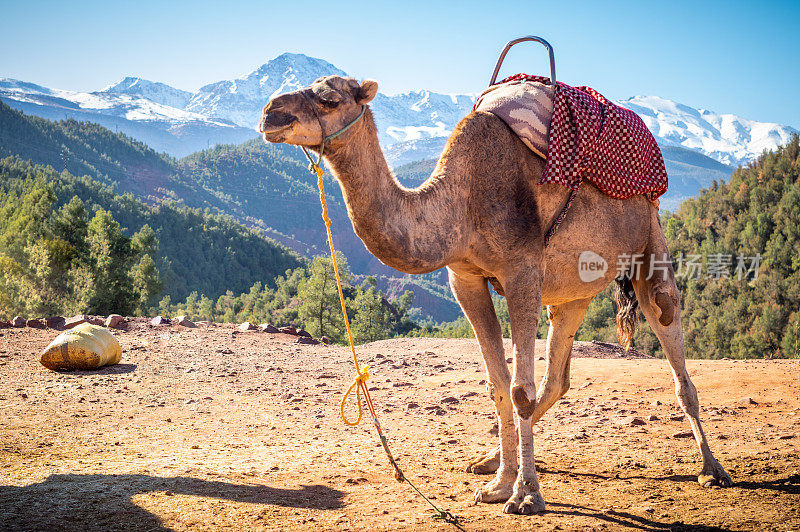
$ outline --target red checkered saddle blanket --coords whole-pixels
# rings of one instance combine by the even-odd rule
[[[639,116],[634,112],[612,103],[594,89],[585,86],[573,87],[557,81],[555,93],[552,97],[552,118],[549,124],[546,152],[542,153],[544,146],[541,136],[542,110],[548,108],[545,98],[534,104],[517,105],[515,107],[538,108],[537,120],[532,122],[533,140],[523,141],[536,152],[546,158],[546,166],[539,183],[558,183],[576,191],[584,177],[592,181],[598,188],[611,197],[625,199],[637,195],[644,195],[653,201],[666,192],[668,181],[662,154],[653,136]],[[474,109],[491,111],[501,117],[520,135],[519,117],[525,113],[499,111],[497,84],[486,91],[477,100]],[[549,78],[524,74],[518,74],[502,80],[501,84],[549,84]],[[518,117],[509,121],[510,114]],[[538,143],[538,150],[531,146]]]

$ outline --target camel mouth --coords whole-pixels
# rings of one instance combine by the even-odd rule
[[[259,124],[259,131],[266,136],[282,132],[294,125],[298,120],[296,117],[288,113],[280,112],[268,112],[263,115]]]

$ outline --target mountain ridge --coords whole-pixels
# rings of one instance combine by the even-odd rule
[[[99,116],[110,115],[141,123],[182,138],[184,146],[192,141],[192,150],[180,149],[181,143],[169,143],[160,138],[144,139],[140,128],[131,135],[177,156],[182,156],[212,144],[236,143],[256,136],[255,128],[263,106],[271,97],[306,86],[322,75],[348,75],[327,61],[302,54],[286,52],[237,78],[209,83],[193,93],[136,77],[126,77],[101,91],[84,93],[52,89],[24,81],[0,78],[0,98],[13,106],[34,114],[48,111],[34,107],[21,108],[22,103],[58,106],[63,114],[90,111]],[[683,147],[701,153],[729,166],[744,165],[765,151],[787,143],[796,130],[788,126],[742,118],[732,114],[699,109],[661,97],[639,95],[617,102],[640,115],[661,145]],[[390,95],[379,93],[371,105],[375,114],[382,146],[388,149],[400,143],[419,142],[448,136],[457,122],[471,110],[476,94],[443,94],[421,89]],[[430,158],[430,152],[415,153],[415,146],[406,144],[405,149],[414,160]],[[117,128],[132,128],[132,124],[116,123]],[[197,141],[198,136],[205,136],[205,146]]]

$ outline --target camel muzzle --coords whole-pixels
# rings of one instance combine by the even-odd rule
[[[263,115],[259,124],[259,131],[262,133],[273,133],[285,130],[299,120],[296,117],[290,114],[278,111],[270,111]]]

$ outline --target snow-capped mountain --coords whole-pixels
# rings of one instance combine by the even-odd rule
[[[163,83],[150,81],[137,77],[124,77],[122,80],[103,89],[100,93],[119,94],[125,94],[130,96],[142,98],[163,105],[180,109],[184,109],[192,97],[193,93],[186,91],[177,89]]]
[[[322,76],[335,75],[346,76],[345,73],[326,61],[299,54],[284,53],[250,73],[237,79],[217,82],[202,87],[192,97],[186,106],[187,110],[206,116],[225,118],[242,127],[255,128],[260,118],[262,109],[269,99],[277,95],[303,88]]]
[[[212,119],[204,115],[156,101],[150,98],[176,103],[182,91],[157,83],[125,82],[139,78],[128,78],[102,91],[94,92],[83,92],[52,89],[31,83],[0,77],[0,100],[26,113],[54,120],[70,118],[98,123],[112,130],[119,131],[144,142],[159,151],[165,151],[175,156],[184,156],[217,143],[239,143],[255,137],[257,133],[251,128],[243,128],[223,119]]]
[[[735,165],[745,163],[759,156],[765,149],[770,150],[787,143],[797,131],[787,126],[744,119],[731,114],[720,114],[704,109],[697,109],[656,96],[637,96],[617,103],[637,113],[662,145],[681,146],[704,154],[724,164]]]
[[[471,111],[475,99],[474,95],[453,95],[441,94],[428,91],[412,91],[391,96],[379,93],[370,104],[377,122],[381,145],[388,146],[401,142],[414,141],[429,138],[448,137],[457,123]]]
[[[99,122],[109,127],[110,120],[116,128],[175,155],[182,155],[211,143],[236,142],[257,136],[255,128],[264,104],[274,96],[306,86],[323,75],[347,75],[329,62],[300,54],[284,53],[242,77],[209,84],[192,94],[164,84],[130,76],[98,92],[79,92],[51,89],[23,81],[0,78],[0,100],[29,113],[52,118],[72,117]],[[719,114],[654,96],[637,96],[618,103],[640,114],[661,145],[686,148],[710,157],[725,165],[735,165],[754,159],[765,149],[772,149],[787,142],[795,130],[787,126],[744,119],[731,114]],[[371,105],[377,120],[381,143],[395,164],[434,157],[459,120],[468,114],[475,100],[475,94],[450,95],[421,90],[394,95],[378,94]],[[160,138],[146,133],[153,129],[158,129]],[[162,137],[165,133],[174,136],[173,143]]]

